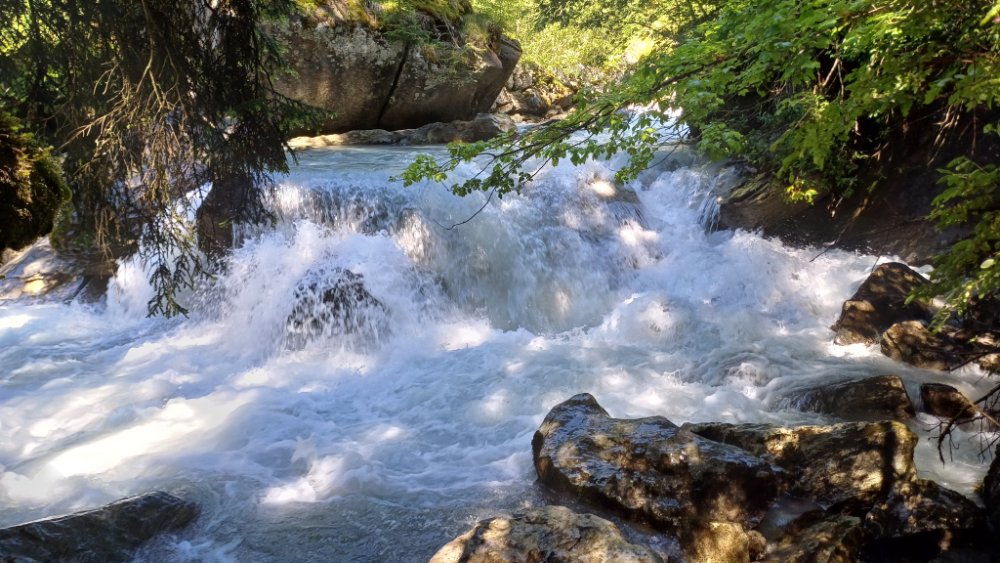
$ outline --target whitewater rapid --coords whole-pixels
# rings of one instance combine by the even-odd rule
[[[728,171],[676,154],[625,187],[610,181],[620,161],[549,167],[520,196],[456,198],[438,183],[403,188],[391,178],[418,154],[413,148],[345,148],[305,152],[276,195],[277,229],[246,235],[224,274],[189,296],[190,318],[145,318],[151,290],[139,265],[123,262],[103,304],[16,302],[0,306],[0,526],[75,510],[158,488],[199,502],[203,514],[192,528],[156,541],[139,555],[142,561],[423,561],[479,518],[548,500],[534,484],[530,438],[550,407],[578,392],[591,392],[614,417],[662,415],[674,421],[830,423],[835,417],[795,411],[784,398],[789,389],[890,372],[903,377],[913,398],[920,383],[941,377],[893,362],[871,348],[834,346],[829,328],[845,300],[882,257],[791,248],[753,233],[711,230],[718,195],[734,180]],[[358,276],[372,301],[348,324],[305,333],[289,324],[289,317],[303,301],[312,312],[324,290],[346,276]],[[939,463],[926,415],[911,425],[921,434],[917,463],[920,473],[970,495],[983,473],[975,442],[967,439],[946,466]],[[973,395],[989,384],[969,368],[960,387]],[[458,175],[477,172],[468,164]]]

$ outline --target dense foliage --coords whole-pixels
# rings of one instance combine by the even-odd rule
[[[216,212],[211,221],[254,221],[265,215],[262,200],[267,193],[269,172],[286,170],[285,133],[290,123],[303,115],[299,106],[272,91],[268,73],[277,61],[277,48],[262,32],[261,21],[283,16],[295,8],[291,0],[195,0],[180,2],[157,0],[0,0],[0,103],[65,153],[65,164],[83,232],[93,233],[101,247],[114,243],[137,249],[150,266],[157,297],[150,305],[151,314],[184,312],[175,295],[180,288],[191,285],[202,267],[189,219],[191,204],[183,195],[199,190],[208,181],[214,186],[206,201]]]
[[[500,195],[519,188],[546,162],[567,158],[578,161],[627,151],[633,163],[619,172],[619,180],[627,180],[650,163],[657,149],[684,137],[712,157],[740,159],[786,188],[790,197],[810,200],[831,192],[843,195],[876,188],[879,178],[890,172],[896,148],[909,131],[919,131],[930,143],[972,138],[965,155],[942,171],[948,188],[937,201],[934,216],[943,226],[958,223],[976,225],[971,235],[937,260],[932,291],[946,295],[952,307],[961,310],[971,297],[995,296],[1000,285],[1000,266],[995,265],[1000,251],[1000,189],[993,151],[1000,97],[1000,27],[994,0],[945,0],[921,3],[911,0],[780,0],[765,3],[743,0],[733,1],[697,4],[697,10],[683,10],[684,2],[672,3],[672,26],[662,31],[659,48],[643,59],[623,82],[607,94],[584,102],[569,119],[513,138],[453,148],[451,160],[441,163],[423,157],[406,174],[408,182],[423,177],[442,179],[455,163],[485,153],[492,156],[482,175],[454,188],[457,193],[493,189]],[[633,106],[652,108],[633,121],[623,109]],[[675,121],[667,114],[675,107],[682,112]]]

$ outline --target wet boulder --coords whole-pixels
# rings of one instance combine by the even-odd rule
[[[532,440],[534,464],[540,481],[556,491],[624,515],[631,520],[648,523],[660,530],[686,535],[724,531],[728,534],[731,527],[713,527],[710,523],[731,523],[750,529],[759,522],[783,486],[783,472],[758,457],[738,448],[708,440],[682,429],[661,416],[630,420],[611,418],[590,394],[579,394],[554,407],[546,417]]]
[[[480,521],[475,526],[440,549],[431,559],[431,563],[490,563],[524,561],[571,561],[585,563],[658,563],[664,560],[649,548],[629,542],[612,522],[590,514],[581,514],[560,506],[545,506],[522,511],[508,518],[498,517]]]
[[[894,375],[884,375],[870,378],[829,384],[795,393],[787,398],[797,408],[806,411],[837,415],[844,418],[868,420],[879,420],[890,419],[903,420],[913,417],[915,413],[913,405],[901,379]]]
[[[933,334],[924,322],[915,319],[894,324],[881,337],[881,350],[883,354],[893,359],[921,368],[939,370],[951,370],[965,364],[975,353],[974,348],[943,333]]]
[[[865,531],[869,536],[879,539],[893,539],[928,534],[952,535],[958,532],[976,530],[984,524],[983,510],[963,495],[928,480],[919,479],[907,482],[898,483],[886,497],[875,505],[865,517],[864,522]]]
[[[179,530],[187,526],[198,516],[199,508],[194,504],[163,492],[156,492],[122,500],[99,508],[59,517],[45,519],[0,530],[0,560],[24,562],[39,561],[72,561],[80,563],[122,561],[131,561],[136,550],[144,543],[159,534]]]
[[[781,535],[769,543],[768,550],[764,560],[769,563],[853,563],[857,561],[863,545],[864,537],[861,520],[857,517],[841,514],[828,514],[821,510],[813,510],[801,515],[782,528]]]
[[[916,319],[929,319],[933,313],[928,306],[916,301],[905,303],[911,291],[927,282],[922,275],[902,263],[888,263],[878,266],[862,284],[852,297],[843,304],[841,315],[832,327],[836,334],[835,343],[845,345],[858,343],[871,344],[879,342],[882,333],[897,322]]]
[[[768,424],[743,424],[709,423],[685,425],[686,430],[714,441],[732,445],[769,460],[787,471],[791,477],[790,493],[810,499],[826,507],[851,512],[864,512],[885,496],[897,482],[911,481],[915,476],[913,457],[917,436],[898,421],[870,423],[859,422],[819,426],[782,427]]]
[[[293,297],[295,304],[286,322],[286,344],[292,348],[300,348],[312,340],[333,337],[351,337],[362,343],[374,342],[389,332],[387,307],[365,288],[363,276],[346,269],[334,268],[329,271],[324,270],[310,273],[295,289]]]
[[[971,422],[979,416],[980,411],[967,397],[954,387],[946,384],[938,383],[926,383],[921,385],[920,390],[924,411],[932,415],[951,420],[959,424]]]

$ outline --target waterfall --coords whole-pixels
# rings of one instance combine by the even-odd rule
[[[393,179],[418,152],[401,148],[345,148],[304,152],[274,198],[277,228],[245,231],[223,274],[190,295],[191,317],[167,320],[145,318],[150,290],[139,264],[123,262],[102,305],[15,302],[0,309],[0,524],[12,524],[159,488],[178,492],[202,504],[204,514],[190,530],[155,541],[139,557],[149,561],[423,561],[477,518],[544,500],[534,486],[530,440],[548,409],[577,392],[590,392],[616,417],[663,415],[674,421],[830,423],[833,417],[789,409],[782,392],[792,386],[887,373],[901,374],[912,394],[934,374],[898,364],[863,346],[834,347],[830,327],[845,300],[878,261],[873,256],[790,248],[751,232],[712,231],[717,196],[734,182],[730,172],[678,153],[626,186],[613,182],[619,160],[547,167],[523,193],[489,201],[487,193],[458,198],[436,182],[404,188]],[[969,493],[983,473],[971,445],[942,467],[930,439],[917,446],[920,473]],[[986,384],[971,367],[964,375],[970,388]],[[456,172],[465,178],[478,172],[474,163]]]

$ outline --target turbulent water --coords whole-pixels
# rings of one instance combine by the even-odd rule
[[[391,179],[417,154],[407,149],[353,149],[308,152],[283,183],[275,205],[281,219],[277,230],[247,237],[221,278],[189,297],[194,312],[187,320],[145,318],[150,289],[136,264],[122,264],[103,305],[9,302],[0,312],[0,526],[100,504],[134,493],[163,488],[200,502],[204,512],[193,528],[157,541],[139,555],[145,561],[422,561],[477,519],[546,500],[533,482],[530,436],[552,406],[578,392],[591,392],[614,417],[663,415],[674,421],[833,422],[833,418],[795,411],[784,398],[791,389],[869,375],[899,373],[915,397],[918,384],[941,376],[897,364],[862,346],[834,347],[830,329],[839,308],[877,262],[876,257],[794,248],[746,232],[711,232],[716,193],[730,181],[725,172],[673,156],[627,187],[609,183],[618,162],[548,168],[521,196],[456,198],[438,183],[404,189]],[[921,473],[969,494],[982,474],[975,441],[965,439],[949,464],[938,463],[927,417],[911,425],[922,435],[917,461]],[[970,394],[988,384],[971,370],[961,375]]]

